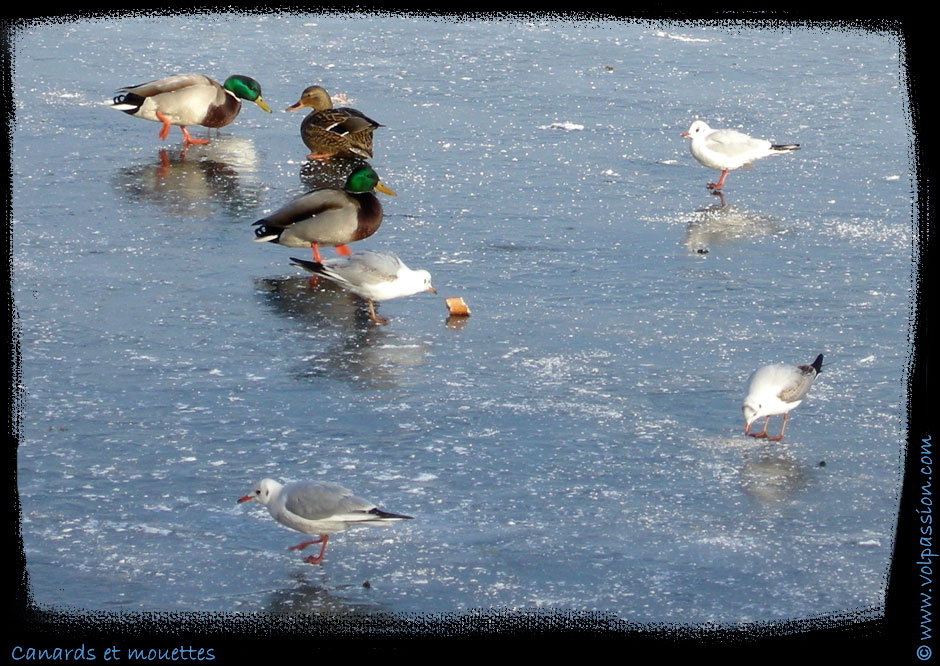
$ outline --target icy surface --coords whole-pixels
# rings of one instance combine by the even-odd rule
[[[30,585],[38,603],[99,609],[362,612],[545,608],[609,611],[629,620],[719,622],[792,618],[882,605],[897,506],[912,282],[912,187],[897,41],[886,34],[588,22],[430,21],[423,18],[253,15],[236,17],[153,17],[37,25],[16,36],[13,231],[13,266],[23,386],[18,478]],[[300,114],[281,112],[314,82],[380,121],[372,164],[398,196],[382,198],[387,218],[376,235],[352,247],[396,251],[411,267],[430,269],[438,292],[380,304],[387,327],[369,325],[356,299],[289,266],[290,249],[254,243],[251,223],[304,190]],[[247,103],[234,123],[181,157],[179,129],[161,143],[158,126],[106,108],[118,87],[187,70],[258,78],[273,115]],[[334,480],[415,521],[335,535],[319,567],[285,548],[299,541],[258,506],[234,503],[263,477]],[[768,362],[809,363],[820,352],[826,368],[777,445],[744,438],[740,406],[749,372]],[[697,164],[681,134],[694,118],[803,148],[729,175],[723,203],[704,188],[719,175]],[[443,297],[463,296],[471,318],[447,323]]]

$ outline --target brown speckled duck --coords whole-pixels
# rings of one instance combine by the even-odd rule
[[[231,76],[221,85],[209,77],[199,74],[182,74],[119,89],[110,107],[136,117],[162,123],[163,127],[159,134],[162,141],[166,139],[171,125],[181,126],[185,144],[205,144],[208,140],[192,138],[187,131],[186,126],[199,125],[212,128],[219,128],[227,125],[233,121],[241,109],[241,99],[252,101],[268,113],[272,111],[262,99],[260,83],[250,77],[238,75]]]
[[[322,261],[317,245],[334,246],[339,254],[346,255],[350,253],[345,244],[369,237],[379,228],[383,217],[382,207],[373,190],[394,196],[395,192],[383,185],[374,170],[369,165],[361,165],[351,172],[342,190],[329,188],[316,190],[297,197],[281,208],[255,223],[255,241],[276,243],[288,247],[311,247],[315,261]]]
[[[301,137],[310,151],[307,159],[328,159],[334,156],[350,157],[357,156],[368,158],[373,157],[373,145],[372,134],[374,129],[383,126],[355,109],[347,107],[334,108],[331,98],[322,86],[311,86],[304,90],[299,101],[285,110],[292,111],[307,107],[313,109],[301,123]]]

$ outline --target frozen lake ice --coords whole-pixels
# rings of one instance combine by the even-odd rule
[[[899,492],[899,452],[907,438],[905,406],[914,222],[909,130],[897,37],[881,32],[582,21],[449,21],[407,16],[260,15],[145,17],[38,24],[15,34],[13,169],[13,281],[22,371],[18,476],[25,552],[33,600],[45,606],[116,610],[319,612],[437,612],[495,608],[601,611],[636,622],[742,622],[811,616],[883,606]],[[299,114],[281,112],[315,82],[379,121],[372,165],[399,196],[382,198],[386,217],[378,233],[350,248],[396,251],[411,267],[430,269],[438,292],[380,304],[388,326],[370,325],[359,300],[288,265],[295,250],[253,242],[252,223],[307,188]],[[247,104],[233,124],[181,155],[178,129],[161,143],[157,126],[107,109],[115,89],[187,70],[217,78],[243,72],[259,80],[273,115]],[[235,501],[265,477],[335,481],[413,520],[381,530],[353,530],[332,537],[323,565],[311,566],[286,548],[298,541],[260,507]],[[740,407],[750,372],[767,362],[810,363],[819,352],[827,364],[778,445],[744,437]],[[682,134],[695,117],[782,143],[801,143],[801,150],[730,173],[721,198],[704,188],[718,175],[696,163]],[[448,321],[442,298],[460,295],[473,313],[463,322]]]

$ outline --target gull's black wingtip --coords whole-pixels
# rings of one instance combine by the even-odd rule
[[[821,368],[823,364],[823,354],[819,354],[815,360],[811,365],[817,373],[821,373]]]
[[[396,514],[384,511],[376,507],[367,512],[369,513],[383,519],[394,520],[398,520],[413,519],[413,517],[405,515],[400,514]]]
[[[319,272],[323,268],[322,264],[318,262],[291,257],[290,260],[291,264],[305,269],[312,272]]]

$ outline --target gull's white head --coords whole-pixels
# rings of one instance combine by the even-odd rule
[[[703,137],[711,132],[711,128],[702,120],[697,120],[692,123],[687,132],[682,134],[683,137],[690,138],[694,140],[699,137]]]
[[[754,421],[761,416],[760,410],[762,405],[753,403],[750,399],[747,399],[742,406],[742,412],[746,422],[746,432]]]
[[[273,497],[282,488],[282,484],[270,478],[265,478],[258,482],[253,489],[250,494],[242,497],[238,500],[238,504],[252,500],[257,500],[263,505],[267,506]]]
[[[423,291],[427,291],[433,293],[437,292],[431,284],[431,277],[429,271],[425,270],[416,270],[408,269],[400,274],[400,278],[407,287],[408,292],[412,293],[418,293]]]
[[[437,292],[431,284],[431,278],[430,273],[426,270],[416,270],[415,273],[416,279],[420,280],[422,286],[422,290],[427,291],[433,293]]]

